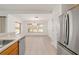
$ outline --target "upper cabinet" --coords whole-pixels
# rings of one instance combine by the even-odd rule
[[[70,9],[78,5],[76,4],[62,4],[62,13],[64,13]]]
[[[6,16],[0,16],[0,33],[5,33],[6,29]]]

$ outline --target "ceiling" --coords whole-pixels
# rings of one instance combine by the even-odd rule
[[[18,17],[22,19],[22,21],[30,21],[31,19],[31,22],[34,17],[39,17],[39,19],[43,21],[44,19],[44,22],[49,20],[51,17],[50,15],[57,4],[0,4],[0,15],[1,13],[4,14],[2,13],[14,14],[15,17]]]
[[[32,22],[30,21],[35,21],[34,18],[37,17],[40,19],[36,22],[43,21],[41,22],[45,21],[43,22],[47,21],[46,22],[50,19],[51,19],[51,14],[13,14],[11,15],[19,18],[23,21],[26,22],[30,22],[28,21]]]
[[[52,12],[54,5],[55,4],[0,4],[0,11],[15,12],[19,12],[32,13],[48,13]]]

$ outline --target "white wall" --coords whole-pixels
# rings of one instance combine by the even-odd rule
[[[57,48],[57,39],[59,39],[60,35],[59,37],[60,33],[59,35],[60,31],[60,27],[59,20],[59,14],[60,16],[62,12],[61,11],[61,5],[55,5],[52,13],[52,19],[49,20],[48,25],[48,34],[49,36],[52,40],[52,44]]]
[[[8,14],[7,19],[7,32],[11,33],[9,32],[15,32],[15,23],[18,22],[22,24],[22,20],[21,22],[20,18],[18,18],[11,14]],[[23,29],[22,30],[23,32]]]
[[[21,28],[22,33],[27,34],[27,26],[25,22],[22,22],[22,30]],[[21,18],[21,20],[22,20],[22,19]]]

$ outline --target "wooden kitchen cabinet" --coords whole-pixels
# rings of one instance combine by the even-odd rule
[[[9,55],[18,55],[19,54],[18,51],[19,51],[17,47],[15,50],[14,48],[14,52],[13,50]]]
[[[5,50],[0,53],[0,55],[19,55],[19,42],[17,42],[15,43],[9,47]]]

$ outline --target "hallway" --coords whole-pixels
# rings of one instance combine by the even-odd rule
[[[56,50],[54,46],[52,45],[51,44],[50,38],[47,36],[37,36],[39,35],[35,36],[34,35],[32,36],[27,36],[26,39],[26,43],[25,41],[26,45],[26,55],[56,55]]]

